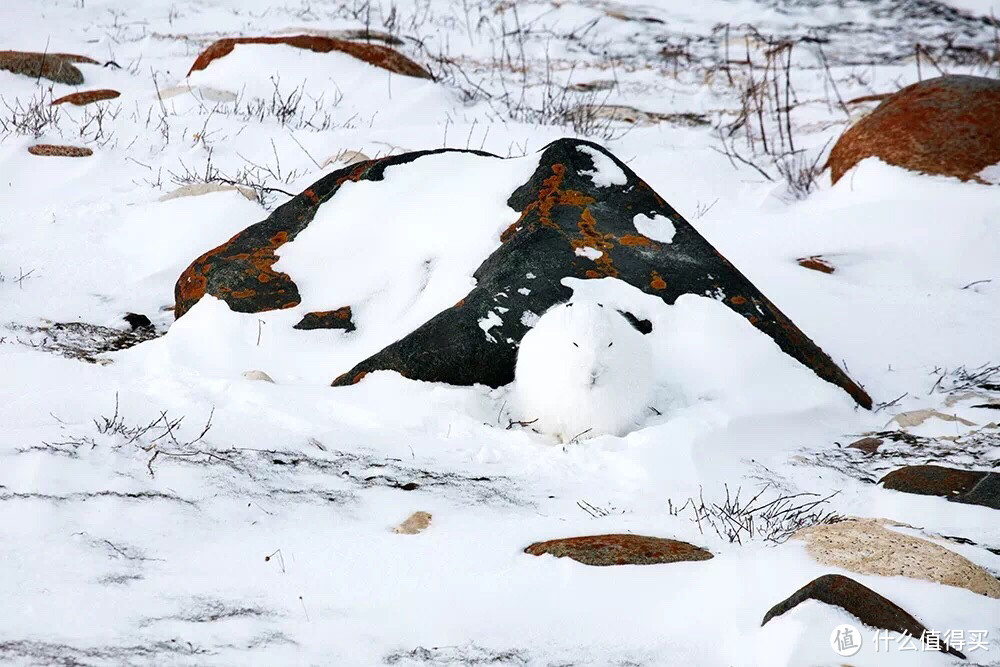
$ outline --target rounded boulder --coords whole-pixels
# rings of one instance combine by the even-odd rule
[[[831,177],[833,184],[863,159],[875,156],[888,164],[919,172],[951,176],[966,181],[986,182],[981,173],[984,169],[1000,163],[1000,80],[966,75],[948,75],[912,84],[885,98],[876,109],[853,125],[839,138],[830,155]]]

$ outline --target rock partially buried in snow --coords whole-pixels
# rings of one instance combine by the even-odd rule
[[[187,74],[204,69],[213,61],[227,55],[239,44],[283,44],[322,53],[334,51],[345,53],[374,66],[402,75],[427,79],[432,79],[431,74],[427,70],[403,55],[385,46],[314,35],[293,35],[295,36],[225,38],[216,41],[200,54]]]
[[[608,534],[602,535],[566,538],[534,543],[523,550],[525,553],[537,556],[548,554],[559,558],[566,557],[581,563],[594,566],[633,565],[644,565],[690,561],[709,560],[714,556],[705,549],[677,540],[628,534]]]
[[[883,445],[883,440],[876,437],[863,437],[851,443],[848,447],[850,449],[857,449],[869,454],[873,454]]]
[[[548,145],[539,156],[506,161],[479,151],[438,150],[409,153],[362,162],[331,173],[257,223],[200,257],[181,275],[175,287],[176,317],[181,317],[206,293],[225,301],[234,312],[256,312],[298,307],[303,298],[295,277],[275,268],[280,253],[285,264],[286,245],[307,229],[315,216],[346,184],[409,178],[409,171],[421,176],[421,160],[433,162],[438,174],[444,157],[455,160],[456,168],[470,171],[470,161],[489,166],[485,180],[473,183],[479,194],[462,193],[465,208],[483,205],[490,219],[482,222],[485,230],[499,217],[508,228],[478,245],[477,268],[459,279],[472,290],[441,305],[398,339],[337,377],[334,386],[350,385],[375,370],[391,370],[413,380],[498,387],[513,381],[517,345],[539,314],[573,294],[562,279],[617,278],[670,304],[684,293],[716,298],[774,340],[781,350],[846,392],[866,408],[872,399],[666,202],[623,163],[599,145],[565,138]],[[440,234],[441,223],[461,216],[463,231],[480,213],[449,208],[447,197],[454,196],[454,178],[424,177],[428,187],[441,188],[439,211],[413,224],[427,225],[426,229],[404,228],[393,233],[422,240],[426,234]],[[387,256],[385,268],[419,282],[432,277],[439,246],[415,267],[402,266]],[[366,225],[357,243],[371,243],[367,211],[350,209],[355,223],[339,219],[336,225]],[[377,202],[382,208],[399,196],[389,185],[364,183],[365,188],[350,186],[352,193],[371,192],[378,187],[388,194]],[[360,305],[322,294],[319,313]],[[512,190],[490,191],[505,172],[519,176]],[[295,248],[293,254],[314,253],[316,263],[329,254],[314,244]],[[651,238],[636,226],[650,225],[659,240]],[[340,281],[349,283],[357,278],[345,272]],[[498,201],[506,201],[505,213],[495,208]],[[377,215],[395,215],[390,207]],[[360,335],[365,323],[355,320]],[[325,243],[341,242],[331,235]]]
[[[994,509],[1000,509],[1000,472],[963,470],[937,465],[917,465],[904,467],[890,472],[879,481],[884,488],[914,494],[941,496],[955,502],[980,505]]]
[[[17,51],[0,51],[0,70],[5,70],[34,78],[44,78],[59,83],[71,85],[81,85],[85,82],[82,72],[72,63],[86,63],[97,64],[95,60],[86,57],[72,54],[27,52]]]
[[[813,580],[773,607],[764,615],[761,625],[765,625],[772,619],[788,612],[806,600],[814,600],[843,609],[871,628],[882,629],[901,634],[906,633],[915,638],[920,638],[927,628],[906,611],[885,597],[848,577],[835,574],[827,574]],[[939,650],[962,658],[966,656],[942,642]]]
[[[807,551],[812,558],[825,565],[842,568],[856,573],[886,576],[902,576],[936,582],[965,589],[993,598],[1000,598],[1000,582],[982,568],[958,554],[932,542],[886,529],[881,520],[863,519],[852,519],[836,523],[813,526],[797,531],[792,538],[805,541]]]
[[[830,153],[831,180],[836,183],[845,173],[866,157],[876,157],[889,164],[916,171],[984,182],[980,172],[1000,162],[1000,81],[990,78],[960,75],[949,75],[922,81],[906,87],[884,99],[873,112],[856,123],[840,137]]]
[[[424,511],[416,511],[400,524],[393,529],[393,533],[411,535],[421,533],[431,525],[432,515]]]
[[[307,313],[302,318],[293,328],[303,330],[318,329],[341,329],[347,332],[353,332],[356,328],[352,318],[352,310],[350,306],[346,306],[335,310],[327,311],[319,311]]]
[[[85,147],[62,145],[39,144],[28,147],[28,152],[37,156],[60,157],[85,157],[93,155],[92,149]]]
[[[616,277],[671,304],[682,294],[713,295],[769,336],[787,353],[828,381],[841,387],[865,407],[871,407],[871,398],[649,186],[605,149],[588,142],[565,139],[550,144],[543,152],[533,177],[510,195],[507,204],[522,214],[500,237],[501,245],[475,272],[476,287],[451,308],[440,313],[418,329],[335,379],[334,386],[351,384],[373,370],[393,370],[411,379],[500,386],[512,381],[517,345],[532,323],[521,314],[539,314],[573,294],[562,282],[564,277],[589,278]],[[651,222],[666,219],[671,229],[661,222],[659,228],[670,240],[653,240],[636,228],[635,218],[640,215]],[[476,329],[489,325],[485,335]],[[442,350],[440,341],[449,341]]]
[[[818,254],[813,256],[800,258],[796,261],[801,267],[828,274],[834,273],[837,269],[827,260]]]
[[[114,99],[120,97],[121,93],[115,90],[109,89],[98,89],[96,90],[86,91],[70,94],[53,100],[51,104],[56,105],[67,103],[78,106],[82,106],[96,102]]]
[[[181,317],[206,294],[222,299],[235,312],[254,313],[295,307],[302,301],[298,286],[289,275],[272,267],[278,260],[277,252],[309,227],[321,206],[332,198],[345,184],[366,181],[382,181],[388,168],[406,165],[423,157],[448,152],[466,152],[437,150],[411,153],[362,162],[333,172],[315,183],[299,195],[278,208],[265,220],[246,228],[224,244],[207,252],[193,262],[181,275],[175,287],[175,317]],[[337,312],[351,304],[329,304],[330,308],[321,312]],[[343,320],[336,318],[337,327],[342,327]]]

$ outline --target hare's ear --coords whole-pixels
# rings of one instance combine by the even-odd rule
[[[652,332],[653,328],[652,322],[648,320],[639,318],[630,312],[618,310],[618,311],[632,326],[642,334],[646,335]]]

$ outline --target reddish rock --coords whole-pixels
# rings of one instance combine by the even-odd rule
[[[567,557],[584,564],[597,566],[625,565],[630,564],[641,565],[689,561],[709,560],[714,556],[710,552],[682,541],[628,534],[610,534],[559,539],[535,543],[526,548],[523,552],[538,556],[547,554],[559,557]]]
[[[889,96],[870,114],[853,125],[838,140],[831,153],[829,161],[832,182],[836,183],[845,173],[866,157],[876,157],[889,164],[920,172],[951,176],[964,180],[983,181],[976,175],[987,167],[1000,163],[1000,80],[964,75],[949,75],[916,83]]]
[[[94,153],[91,149],[84,147],[61,145],[40,144],[31,146],[28,149],[29,153],[39,156],[72,157],[85,157],[90,156]]]
[[[836,269],[830,262],[821,256],[817,255],[817,256],[806,257],[797,259],[797,263],[804,268],[813,270],[828,274],[834,273]]]
[[[884,488],[908,493],[946,497],[957,502],[980,505],[1000,510],[1000,474],[987,471],[970,471],[935,465],[905,466],[889,473],[880,480]]]
[[[72,54],[13,51],[0,51],[0,69],[35,78],[43,78],[60,83],[71,85],[81,85],[85,81],[82,72],[71,63],[87,63],[94,64],[98,61],[89,58]]]
[[[120,96],[120,92],[110,89],[100,89],[96,90],[86,91],[70,94],[53,100],[52,105],[68,103],[78,106],[83,106],[94,102],[112,99],[116,98]]]
[[[901,634],[907,632],[918,641],[927,628],[906,611],[891,601],[856,581],[842,575],[828,574],[813,580],[787,598],[770,609],[763,618],[762,626],[773,618],[784,614],[806,600],[815,600],[826,604],[840,607],[857,618],[861,622],[869,627],[887,630]],[[942,642],[940,650],[962,658],[966,656]]]
[[[428,71],[408,58],[388,47],[375,44],[355,42],[346,40],[314,35],[297,35],[293,36],[224,38],[216,41],[200,54],[187,74],[204,69],[214,60],[229,55],[237,44],[284,44],[321,53],[333,51],[343,52],[367,63],[394,73],[413,77],[429,79],[434,78]]]

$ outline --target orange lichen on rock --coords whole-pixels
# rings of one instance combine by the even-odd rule
[[[52,101],[51,105],[56,105],[65,103],[69,103],[78,106],[83,106],[94,102],[112,99],[119,97],[121,93],[112,89],[96,89],[98,90],[85,91],[66,95]]]
[[[552,220],[552,211],[555,206],[568,206],[582,209],[594,202],[593,198],[574,190],[562,190],[562,182],[566,173],[566,166],[559,163],[551,164],[552,175],[543,180],[537,199],[526,206],[523,210],[520,218],[502,233],[500,238],[501,242],[505,242],[512,236],[521,229],[530,215],[537,213],[538,224],[557,230],[562,231],[559,225]]]
[[[182,273],[175,286],[175,317],[180,318],[209,291],[208,274],[214,270],[229,266],[228,273],[231,278],[235,269],[249,278],[252,285],[237,291],[227,287],[212,287],[213,295],[225,300],[234,311],[251,312],[292,308],[300,304],[297,288],[289,276],[272,268],[277,259],[276,250],[291,239],[288,231],[277,231],[264,241],[247,242],[244,230],[221,245],[205,253],[197,259]],[[362,180],[371,169],[389,157],[359,163],[337,179],[333,193],[345,182]],[[314,189],[309,188],[300,195],[314,208],[323,202]],[[253,282],[259,285],[275,284],[260,294],[252,287]],[[306,213],[298,212],[297,222],[304,222]],[[261,297],[256,303],[235,303],[240,300],[253,301]]]
[[[830,154],[831,179],[834,184],[849,170],[866,157],[876,157],[889,164],[920,172],[952,176],[964,180],[982,181],[978,175],[982,170],[1000,162],[1000,80],[982,77],[949,75],[927,80],[906,87],[884,99],[876,109],[849,128],[838,140]]]
[[[626,234],[620,237],[602,232],[590,206],[596,201],[593,197],[576,190],[562,188],[567,169],[563,163],[550,164],[552,174],[543,180],[536,199],[524,208],[519,219],[508,227],[500,236],[501,242],[505,242],[522,229],[536,224],[556,230],[568,237],[570,245],[575,251],[596,250],[602,254],[593,259],[594,267],[583,271],[586,278],[617,277],[620,273],[613,263],[611,252],[616,245],[632,247],[659,247],[653,240],[638,234]],[[559,206],[580,209],[577,226],[578,236],[560,226],[553,218],[553,210]]]
[[[288,232],[281,231],[269,238],[266,244],[255,249],[250,253],[227,254],[236,237],[200,256],[182,273],[175,287],[175,317],[179,318],[192,306],[205,295],[207,287],[206,273],[211,269],[214,260],[227,261],[249,261],[249,266],[246,271],[249,275],[255,273],[258,282],[265,283],[275,280],[291,282],[289,275],[273,270],[272,265],[277,261],[276,250],[288,240]],[[251,299],[256,293],[251,289],[232,291],[227,288],[221,288],[219,294],[236,299]],[[299,299],[281,304],[280,309],[286,309],[298,305]]]
[[[602,233],[597,229],[597,222],[587,207],[582,210],[578,228],[582,238],[572,240],[571,244],[575,249],[592,248],[601,251],[601,255],[593,260],[600,276],[615,277],[619,274],[613,264],[610,251],[614,246],[614,235]],[[592,271],[588,271],[588,277]]]
[[[650,286],[653,289],[658,290],[662,290],[666,288],[667,284],[657,271],[654,270],[651,275]]]
[[[369,64],[402,75],[427,79],[434,78],[427,70],[413,61],[392,49],[385,46],[314,35],[296,35],[292,36],[223,38],[214,42],[198,56],[187,75],[205,69],[212,61],[230,54],[237,44],[282,44],[321,53],[335,51],[345,53]]]
[[[641,246],[654,247],[657,245],[650,239],[641,235],[625,235],[618,238],[619,243],[626,246]]]
[[[735,305],[742,305],[746,303],[746,298],[742,296],[737,295],[730,298],[730,302]]]

